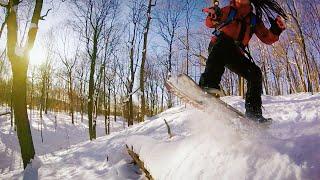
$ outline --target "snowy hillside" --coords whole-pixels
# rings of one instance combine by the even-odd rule
[[[38,156],[46,156],[49,154],[53,154],[58,151],[72,148],[72,146],[89,140],[87,121],[86,116],[81,123],[81,117],[79,114],[75,116],[75,124],[71,124],[71,117],[63,113],[53,113],[49,112],[48,115],[43,114],[42,129],[42,134],[41,131],[41,122],[39,112],[36,111],[29,115],[35,149]],[[4,174],[14,170],[21,170],[23,167],[18,140],[17,141],[16,133],[10,125],[10,121],[9,116],[2,116],[0,119],[0,174]],[[112,117],[111,122],[111,133],[125,129],[127,125],[123,123],[122,119],[118,118],[117,122],[114,122]],[[97,136],[100,137],[105,135],[104,121],[104,117],[98,117],[97,124]],[[1,108],[0,112],[5,112],[7,109]]]
[[[313,95],[309,94],[298,94],[294,95],[274,97],[263,96],[264,112],[265,116],[273,118],[275,122],[270,127],[253,134],[241,134],[224,122],[223,115],[210,114],[199,111],[190,106],[183,106],[170,109],[161,114],[133,127],[114,133],[109,136],[99,137],[95,142],[86,141],[81,137],[87,137],[86,127],[81,131],[71,131],[75,127],[64,126],[64,131],[69,131],[70,145],[59,146],[57,138],[65,139],[66,133],[60,132],[61,136],[54,137],[53,129],[47,120],[48,127],[42,131],[46,134],[47,145],[42,145],[39,134],[34,138],[37,154],[42,164],[39,170],[39,179],[138,179],[143,177],[137,167],[130,163],[132,160],[126,151],[125,144],[131,146],[144,162],[146,167],[155,179],[287,179],[320,179],[320,94]],[[14,133],[10,128],[10,123],[5,119],[0,119],[0,150],[0,179],[16,179],[22,176],[21,164],[12,162],[18,162],[17,142]],[[244,112],[244,101],[238,97],[224,97],[225,101]],[[164,120],[170,125],[173,137],[169,138]],[[115,132],[123,127],[119,124],[115,124]],[[39,133],[33,129],[33,133]],[[58,148],[69,148],[64,150]]]

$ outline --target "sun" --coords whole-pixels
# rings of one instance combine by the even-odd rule
[[[31,50],[29,54],[30,62],[28,62],[32,65],[36,65],[34,66],[41,65],[45,60],[45,55],[46,57],[45,51],[44,49],[38,46],[34,46]]]

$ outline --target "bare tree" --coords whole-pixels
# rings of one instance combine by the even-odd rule
[[[13,104],[14,110],[15,120],[17,124],[17,133],[21,150],[24,167],[25,169],[30,160],[34,158],[35,153],[31,133],[27,112],[27,90],[26,85],[27,73],[29,61],[29,53],[33,46],[37,36],[39,20],[45,18],[41,14],[43,4],[43,0],[36,0],[34,4],[34,8],[26,37],[27,41],[20,41],[25,43],[21,46],[19,45],[18,38],[18,30],[17,17],[18,9],[20,2],[19,0],[10,0],[7,5],[3,5],[6,9],[7,41],[7,54],[11,64],[13,76]]]
[[[71,117],[71,121],[73,125],[74,123],[74,110],[75,112],[74,103],[75,99],[74,84],[75,70],[77,61],[79,61],[79,46],[73,39],[77,38],[76,37],[72,35],[72,30],[68,25],[64,24],[60,32],[58,30],[58,34],[62,34],[58,37],[57,36],[57,41],[61,43],[58,44],[62,44],[62,48],[56,48],[57,50],[56,54],[64,66],[62,70],[61,78],[67,83],[67,89],[69,101],[69,112]]]
[[[298,5],[297,4],[296,0],[289,0],[291,1],[286,0],[286,4],[289,11],[289,14],[295,27],[292,27],[292,30],[296,32],[297,36],[297,41],[299,45],[302,50],[303,60],[306,68],[307,78],[307,91],[312,92],[313,90],[312,86],[311,73],[310,61],[307,54],[307,46],[305,40],[305,35],[302,28],[303,28],[300,20],[299,19],[301,16],[299,12],[300,12],[297,8]]]
[[[168,54],[167,59],[164,63],[165,66],[167,70],[166,76],[165,80],[169,74],[172,73],[172,68],[173,46],[176,39],[177,31],[181,26],[181,21],[183,10],[182,6],[180,1],[167,0],[169,1],[162,2],[161,6],[162,8],[156,11],[157,24],[159,29],[159,34],[165,42],[167,46]],[[168,98],[168,106],[169,108],[173,106],[172,97],[173,96],[169,93],[167,94]]]
[[[80,54],[78,60],[76,64],[75,70],[75,74],[74,78],[76,79],[75,82],[75,87],[78,87],[74,90],[76,90],[79,97],[79,109],[81,117],[81,122],[83,122],[85,109],[85,104],[87,101],[86,96],[85,98],[86,91],[86,87],[88,76],[88,63],[85,58],[86,58],[86,55],[84,54]]]
[[[43,116],[43,111],[44,111],[46,115],[48,111],[49,95],[49,93],[51,81],[52,67],[52,63],[49,61],[47,61],[40,66],[40,84],[41,88],[40,103],[40,116],[41,120]]]
[[[116,3],[118,3],[117,0],[74,0],[72,1],[76,8],[75,14],[77,21],[75,25],[85,43],[86,51],[90,61],[90,66],[88,92],[88,110],[89,130],[89,134],[90,140],[96,139],[96,121],[93,116],[94,106],[95,99],[94,98],[96,88],[95,85],[96,66],[101,50],[101,46],[103,34],[104,27],[109,16],[114,9]]]
[[[140,70],[140,82],[141,100],[141,121],[144,121],[145,111],[146,106],[145,93],[145,64],[147,57],[147,49],[148,37],[150,26],[151,21],[152,19],[151,15],[152,7],[154,7],[156,4],[156,0],[154,4],[153,5],[152,0],[149,0],[148,3],[147,7],[146,18],[147,18],[146,23],[144,27],[143,36],[143,41],[142,56]]]
[[[141,49],[140,48],[142,39],[141,28],[140,24],[141,24],[143,16],[142,12],[143,12],[145,7],[144,5],[144,1],[130,1],[130,5],[129,22],[130,23],[129,30],[129,40],[128,44],[129,52],[129,77],[127,80],[127,97],[128,115],[128,126],[133,125],[134,119],[134,111],[133,96],[134,94],[137,90],[134,91],[133,87],[134,89],[135,76],[139,59],[140,59],[139,53]]]

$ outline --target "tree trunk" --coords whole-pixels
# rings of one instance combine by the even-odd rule
[[[147,17],[147,21],[146,25],[144,29],[144,34],[143,47],[141,64],[140,75],[140,82],[141,100],[141,121],[144,121],[145,111],[145,85],[144,87],[145,81],[145,64],[147,52],[147,46],[149,29],[151,21],[152,17],[151,19],[152,0],[149,0],[148,4]]]
[[[73,96],[73,86],[72,88],[73,84],[72,79],[72,74],[71,69],[69,73],[68,72],[69,82],[68,80],[69,84],[69,98],[70,108],[70,112],[72,124],[74,124],[74,109],[73,105],[74,107]]]
[[[45,81],[46,77],[45,72],[41,72],[45,74],[41,76],[43,76],[42,79],[41,95],[40,102],[40,116],[41,120],[43,117],[43,113],[44,109],[45,99],[44,100],[45,96],[45,94],[46,88],[45,90],[46,84],[45,85],[46,81],[46,79]]]
[[[107,86],[106,80],[107,76],[106,78],[105,68],[103,71],[104,72],[103,75],[104,73],[103,82],[103,96],[104,116],[105,132],[106,135],[110,134],[109,133],[108,125],[109,119],[110,114],[109,113],[108,111],[110,104],[108,101],[109,99],[106,89],[107,89],[106,85]],[[110,85],[110,81],[108,84]]]
[[[80,84],[80,110],[81,118],[81,122],[83,122],[84,112],[84,100],[85,100],[83,96],[83,94],[86,94],[83,92],[85,88],[84,87],[83,79],[81,77]]]
[[[294,57],[297,69],[298,69],[299,75],[303,90],[303,92],[307,92],[307,86],[304,79],[304,73],[302,68],[303,68],[299,62],[297,56],[296,58],[296,54]]]
[[[239,80],[238,81],[239,85],[238,88],[239,92],[239,96],[243,97],[244,99],[244,93],[245,95],[244,90],[244,78],[240,76],[238,76]]]
[[[49,72],[47,72],[46,81],[46,86],[47,84],[46,88],[45,103],[45,114],[48,114],[49,102],[49,95],[50,83],[49,76]]]
[[[107,134],[110,134],[110,123],[111,107],[111,81],[109,81],[108,84],[108,97],[107,95],[108,99],[107,114],[108,115],[107,118],[108,116],[107,121],[108,119],[107,126],[107,130],[108,128]]]
[[[131,42],[130,52],[129,56],[130,60],[130,68],[129,66],[130,72],[129,89],[128,88],[129,107],[128,126],[133,125],[133,117],[134,119],[133,112],[133,97],[132,99],[133,93],[133,87],[135,78],[134,61],[134,52],[135,46],[134,48],[137,30],[137,25],[135,22],[134,26],[134,30]]]
[[[169,55],[168,59],[169,67],[167,76],[172,73],[172,58],[173,44],[173,40],[175,32],[173,32],[171,38],[169,46]],[[167,104],[168,108],[174,107],[173,106],[173,97],[171,93],[169,91],[167,94],[168,100]]]
[[[98,39],[97,30],[95,30],[94,37],[93,46],[93,50],[91,58],[90,73],[89,79],[89,83],[88,102],[88,112],[89,130],[89,134],[90,140],[96,139],[96,120],[93,119],[94,98],[93,97],[95,91],[94,88],[95,83],[94,78],[96,63],[98,47]]]
[[[106,90],[106,77],[104,77],[104,82],[103,93],[104,97],[103,95],[104,111],[104,116],[105,132],[106,136],[108,133],[108,128],[107,124],[108,118],[107,110],[108,102],[107,104],[107,99],[106,95],[107,97]]]
[[[13,98],[13,104],[15,120],[17,127],[17,134],[21,150],[22,158],[24,167],[25,169],[27,165],[30,161],[30,160],[34,158],[35,153],[31,131],[27,113],[27,104],[26,100],[27,96],[26,91],[27,67],[24,63],[23,63],[19,64],[12,64],[13,80],[13,90],[12,94]],[[20,60],[24,61],[27,61],[24,59],[19,59],[19,60],[15,60],[13,61],[19,62]]]
[[[114,120],[116,123],[117,119],[117,100],[116,91],[116,87],[117,86],[113,85],[113,90],[114,98],[113,96],[114,100]]]
[[[164,87],[162,87],[161,90],[161,112],[165,111],[164,110]]]

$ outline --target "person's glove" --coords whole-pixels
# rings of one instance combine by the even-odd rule
[[[270,20],[271,26],[270,31],[274,34],[279,36],[286,28],[286,26],[284,20],[279,16],[277,16],[276,19],[273,20],[273,19],[269,17],[269,22]]]
[[[206,8],[202,9],[202,12],[207,13],[208,13],[208,16],[214,20],[217,20],[218,18],[215,8],[216,7],[208,7],[210,8]]]

